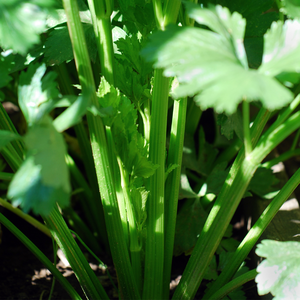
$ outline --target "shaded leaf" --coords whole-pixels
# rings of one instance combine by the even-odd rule
[[[217,120],[217,124],[221,126],[221,134],[222,134],[229,140],[233,138],[233,133],[235,132],[237,136],[238,136],[240,140],[243,140],[243,131],[242,116],[239,110],[237,110],[237,112],[233,114],[228,116],[224,114],[218,115]]]
[[[198,237],[201,232],[207,217],[207,214],[200,203],[200,199],[190,199],[185,201],[177,216],[175,236],[174,247],[174,255],[177,256],[183,253],[186,253],[192,250],[196,243]]]
[[[256,254],[266,258],[257,268],[258,274],[255,279],[257,286],[259,295],[263,295],[270,292],[274,297],[275,300],[284,299],[294,300],[299,299],[300,291],[300,263],[299,265],[300,257],[300,242],[282,242],[270,240],[263,240],[257,247]]]
[[[45,43],[45,56],[46,62],[50,65],[58,65],[66,61],[69,61],[73,59],[73,51],[71,41],[69,35],[68,29],[66,24],[62,24],[52,29]],[[91,60],[95,62],[97,55],[97,48],[94,31],[92,24],[88,23],[82,23],[83,30],[85,35],[86,42],[89,54]]]
[[[266,194],[272,193],[276,191],[278,191],[278,189],[275,185],[279,183],[279,180],[275,175],[271,169],[263,168],[264,167],[259,167],[252,178],[248,187],[248,190],[261,197],[264,198],[268,195]]]
[[[226,168],[228,164],[228,162],[223,162],[223,163],[216,165],[209,175],[207,179],[207,193],[212,193],[216,195],[218,195],[226,179],[229,172],[229,169],[226,170]]]

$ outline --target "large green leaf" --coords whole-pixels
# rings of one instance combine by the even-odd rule
[[[256,277],[257,286],[259,295],[263,295],[271,292],[275,300],[287,299],[291,300],[295,300],[299,299],[300,291],[300,242],[281,242],[270,240],[263,240],[257,247],[256,254],[266,258],[257,268],[258,275]]]
[[[11,49],[15,52],[25,55],[30,48],[35,44],[39,43],[40,39],[40,35],[46,28],[46,19],[49,12],[54,13],[54,6],[57,2],[53,0],[34,0],[30,1],[16,0],[1,0],[0,5],[0,44],[3,49]]]
[[[187,8],[189,16],[210,27],[214,32],[199,28],[185,28],[173,26],[168,27],[166,31],[154,34],[149,44],[142,52],[148,60],[155,61],[154,67],[165,69],[164,74],[169,77],[176,75],[180,84],[174,93],[174,97],[195,96],[195,101],[204,109],[212,107],[218,112],[223,112],[230,114],[236,111],[237,106],[242,99],[253,100],[260,100],[267,109],[272,110],[283,107],[293,99],[292,93],[266,72],[262,70],[257,71],[248,69],[243,43],[242,44],[245,23],[238,13],[230,14],[228,10],[219,6],[208,9],[190,4]]]
[[[26,213],[31,209],[37,214],[48,215],[51,211],[56,202],[62,207],[68,206],[71,189],[69,181],[69,175],[67,166],[65,160],[65,156],[67,152],[66,146],[62,135],[56,131],[52,124],[52,120],[47,116],[42,119],[39,124],[29,128],[28,132],[24,138],[28,150],[26,158],[24,162],[19,169],[12,180],[7,194],[12,200],[14,206],[20,205]]]

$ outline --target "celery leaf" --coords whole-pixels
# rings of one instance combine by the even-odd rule
[[[31,208],[35,214],[48,215],[51,211],[56,202],[62,207],[68,206],[71,189],[69,181],[69,172],[65,160],[65,156],[67,152],[66,146],[62,135],[56,131],[50,118],[46,115],[40,123],[29,128],[28,133],[23,137],[28,150],[25,160],[15,175],[9,187],[7,196],[11,198],[14,206],[20,205],[22,209],[27,213]]]
[[[148,160],[148,148],[143,137],[138,131],[136,122],[137,120],[137,112],[130,100],[107,82],[103,77],[102,79],[97,94],[99,98],[99,103],[102,108],[111,107],[113,112],[111,115],[103,119],[106,125],[111,127],[114,139],[116,152],[127,172],[133,176],[138,176],[147,178],[153,174],[156,168],[154,164]]]
[[[46,71],[46,67],[44,64],[40,65],[36,64],[31,64],[26,72],[22,72],[20,76],[19,84],[18,89],[19,105],[28,124],[30,126],[37,122],[47,113],[52,109],[54,104],[48,100],[52,100],[58,98],[59,94],[55,80],[56,76],[56,73],[50,72],[45,75]]]
[[[6,50],[11,49],[15,52],[25,55],[32,46],[40,42],[40,34],[46,30],[46,20],[49,13],[55,13],[54,8],[56,1],[52,0],[35,0],[31,1],[15,0],[2,0],[0,3],[0,46]]]
[[[229,10],[220,6],[212,7],[208,9],[192,4],[187,4],[188,15],[198,22],[211,28],[213,31],[200,28],[194,28],[170,26],[163,32],[159,32],[153,35],[147,47],[143,49],[142,54],[150,61],[154,61],[154,67],[165,69],[164,74],[168,77],[176,76],[180,84],[174,92],[174,98],[189,96],[195,96],[194,100],[202,109],[213,108],[219,113],[224,112],[228,114],[234,113],[243,98],[249,101],[260,100],[267,109],[272,110],[281,108],[290,102],[293,98],[293,94],[276,80],[272,76],[276,75],[262,69],[257,70],[249,70],[243,42],[245,26],[245,20],[237,13],[230,14]],[[300,59],[296,59],[296,53],[293,49],[298,49],[300,45],[298,38],[291,42],[292,49],[288,48],[282,49],[293,55],[293,60],[300,61]],[[288,63],[284,69],[278,66],[276,61],[269,66],[273,66],[281,71],[290,71],[291,65],[287,58],[284,63]],[[288,40],[288,29],[279,34],[274,34],[282,39]],[[295,20],[292,25],[287,25],[286,29],[292,27],[291,32],[297,32],[298,25]],[[266,51],[273,50],[271,43],[275,44],[275,39],[267,37],[269,45]],[[266,60],[261,67],[266,68]],[[281,26],[280,22],[273,26]]]
[[[274,297],[273,300],[285,299],[294,300],[299,299],[300,291],[300,266],[299,262],[300,258],[300,242],[282,242],[270,240],[263,240],[257,247],[256,254],[266,258],[257,268],[258,275],[256,277],[255,282],[256,280],[259,295],[263,295],[270,292]]]

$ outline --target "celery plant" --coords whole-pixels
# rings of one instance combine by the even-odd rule
[[[225,247],[230,222],[244,196],[261,192],[255,188],[256,176],[262,174],[273,183],[271,166],[299,154],[298,142],[300,118],[298,93],[300,58],[299,6],[290,0],[278,3],[280,11],[269,0],[262,3],[254,1],[221,1],[228,8],[217,5],[220,1],[204,1],[199,5],[192,1],[182,3],[178,0],[158,1],[67,0],[59,1],[50,0],[29,2],[16,0],[14,6],[7,0],[0,2],[0,44],[2,48],[0,64],[3,74],[0,84],[4,94],[15,96],[26,123],[23,136],[19,134],[4,108],[0,105],[1,153],[10,170],[0,170],[0,179],[10,182],[6,199],[0,199],[0,203],[55,239],[67,258],[85,294],[88,299],[108,299],[108,295],[96,277],[72,235],[64,216],[76,231],[76,235],[99,255],[103,255],[104,249],[111,254],[116,271],[121,299],[168,299],[173,256],[183,252],[191,256],[174,295],[173,299],[193,299],[204,279],[215,280],[203,295],[204,300],[224,297],[254,278],[264,266],[241,275],[238,270],[257,241],[280,207],[300,183],[298,170],[276,196],[240,244],[233,250]],[[71,135],[73,127],[78,141],[85,173],[68,152],[62,133],[67,130]],[[0,221],[11,230],[49,267],[49,261],[1,214]],[[264,161],[273,150],[297,130],[297,134],[289,150],[276,158]],[[203,117],[207,108],[213,109],[213,144],[209,144]],[[82,219],[70,206],[72,189],[80,193],[80,204],[83,209]],[[52,265],[50,270],[63,284],[73,299],[78,299],[78,295],[61,277]],[[228,255],[226,267],[219,275],[215,255],[221,256]],[[268,241],[257,250],[271,261]],[[44,218],[45,226],[26,215],[30,210]],[[186,237],[181,235],[179,226],[187,226]],[[13,38],[9,36],[8,20],[14,29]],[[188,199],[181,208],[177,199]],[[21,34],[22,21],[28,25]],[[259,26],[253,26],[259,15]],[[258,274],[259,289],[263,290]],[[284,14],[291,19],[284,22]],[[14,75],[15,85],[10,84]],[[228,140],[221,137],[218,129]]]

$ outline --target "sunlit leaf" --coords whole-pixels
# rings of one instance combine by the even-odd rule
[[[261,73],[271,76],[275,76],[283,72],[300,72],[300,21],[296,20],[287,20],[283,25],[282,22],[274,22],[264,37],[264,51],[262,64],[258,70]]]
[[[174,97],[193,96],[196,102],[202,109],[213,108],[218,112],[224,112],[228,114],[234,113],[241,100],[245,99],[249,101],[260,100],[267,109],[272,110],[283,107],[293,99],[293,94],[276,80],[270,76],[277,75],[261,70],[249,70],[246,61],[244,47],[242,43],[245,23],[239,14],[235,13],[231,15],[227,9],[219,6],[208,9],[189,4],[187,8],[189,15],[200,22],[210,27],[214,32],[199,28],[194,28],[170,26],[165,31],[154,34],[149,44],[142,52],[147,59],[155,62],[153,66],[165,69],[164,74],[168,77],[176,76],[180,84],[174,93]],[[297,48],[300,44],[297,37],[297,42],[292,42]],[[285,70],[289,70],[291,65],[287,65]],[[283,34],[284,38],[289,39]]]
[[[299,299],[300,291],[300,242],[282,242],[270,240],[263,240],[257,247],[256,254],[266,258],[257,268],[258,275],[256,277],[257,286],[259,295],[263,295],[270,292],[274,297],[273,299],[278,300],[284,299],[295,300]]]
[[[300,18],[300,1],[298,0],[281,0],[283,7],[281,8],[283,12],[291,18]]]
[[[0,44],[3,49],[13,49],[14,52],[25,55],[30,48],[35,44],[39,43],[40,39],[40,35],[46,28],[46,18],[49,13],[54,13],[54,7],[57,1],[51,0],[34,0],[30,1],[16,0],[2,0],[0,3]]]

